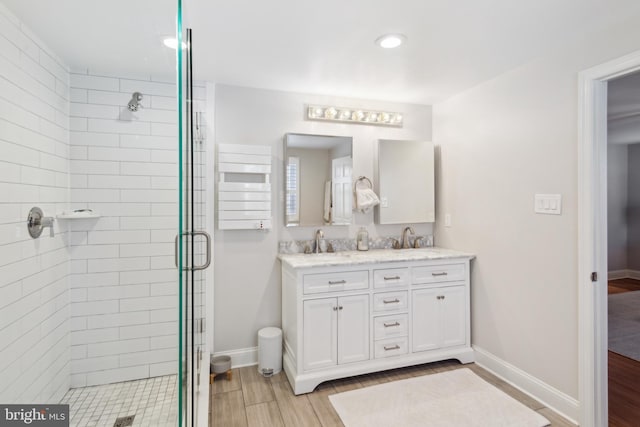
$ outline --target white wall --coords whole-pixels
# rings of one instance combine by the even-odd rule
[[[577,215],[577,141],[578,71],[640,49],[640,16],[628,16],[627,20],[600,31],[572,46],[554,45],[543,57],[477,86],[434,107],[434,141],[441,146],[441,164],[437,178],[437,220],[447,213],[452,214],[452,228],[447,228],[437,221],[436,241],[446,246],[475,253],[472,281],[472,343],[574,399],[578,396]],[[563,197],[562,216],[538,215],[533,213],[534,193],[560,193]]]
[[[46,216],[53,216],[67,207],[69,199],[69,120],[68,116],[69,74],[64,64],[14,16],[0,3],[0,403],[57,402],[69,388],[70,363],[68,274],[69,268],[66,228],[55,222],[56,235],[52,239],[47,228],[39,239],[32,239],[27,232],[26,219],[31,206],[40,206]]]
[[[628,169],[627,198],[628,202],[627,211],[627,225],[628,229],[627,250],[627,268],[636,271],[640,271],[640,144],[633,144],[628,146]]]
[[[611,81],[608,86],[608,104],[607,108],[608,120],[607,128],[608,136],[608,142],[611,144],[635,144],[640,142],[640,116],[638,115],[640,111],[640,73],[636,72]]]
[[[607,151],[607,185],[608,243],[608,271],[615,271],[627,269],[627,209],[628,199],[627,195],[628,183],[628,145],[622,144],[608,144]]]
[[[98,220],[73,220],[71,238],[71,299],[72,387],[122,381],[177,373],[178,279],[174,263],[174,240],[178,227],[178,170],[176,88],[171,76],[158,79],[151,76],[124,77],[95,73],[85,70],[75,70],[71,77],[71,200],[73,209],[90,208],[103,215]],[[134,90],[143,93],[142,108],[133,113],[126,108]],[[203,86],[195,89],[202,100],[205,96]]]
[[[278,240],[313,239],[315,227],[284,228],[283,193],[283,136],[289,132],[353,137],[353,176],[363,175],[374,178],[374,148],[378,139],[431,140],[431,107],[414,105],[352,99],[225,86],[216,86],[215,120],[216,143],[260,144],[272,146],[273,158],[272,172],[274,229],[266,232],[248,231],[215,231],[215,352],[221,352],[250,348],[257,346],[257,331],[264,326],[279,326],[281,321],[280,263],[277,259]],[[404,127],[399,129],[372,126],[306,121],[304,115],[306,104],[323,104],[397,111],[403,112]],[[325,238],[354,238],[359,226],[366,225],[371,236],[400,236],[401,227],[373,225],[373,213],[354,213],[353,225],[324,227]],[[413,225],[417,235],[431,234],[431,224]]]

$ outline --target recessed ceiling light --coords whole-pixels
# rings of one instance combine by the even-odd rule
[[[387,49],[397,48],[406,40],[406,36],[399,34],[388,34],[381,36],[375,40],[375,43],[381,47]]]
[[[163,43],[165,46],[175,50],[176,49],[178,44],[177,39],[172,37],[168,37],[168,38],[163,39]],[[182,49],[186,49],[186,43],[182,42]]]

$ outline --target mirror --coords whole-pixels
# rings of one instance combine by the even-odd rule
[[[352,206],[352,137],[345,137],[298,134],[285,134],[285,226],[312,226],[347,225],[351,224]]]
[[[379,224],[399,224],[435,222],[434,168],[434,146],[432,142],[389,140],[379,140],[378,147],[378,183],[380,202],[377,210]]]

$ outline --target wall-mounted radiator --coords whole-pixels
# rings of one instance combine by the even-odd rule
[[[263,230],[272,228],[271,195],[271,185],[270,181],[271,167],[271,147],[259,145],[218,144],[218,153],[217,160],[219,177],[218,186],[218,228],[222,230],[237,230],[246,229]]]

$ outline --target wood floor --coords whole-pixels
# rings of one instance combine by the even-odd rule
[[[633,279],[628,278],[622,279],[612,280],[608,282],[608,294],[614,294],[632,291],[636,291],[640,290],[640,281]]]
[[[610,351],[608,351],[608,390],[609,412],[609,427],[640,427],[640,362]],[[621,279],[608,282],[608,294],[614,294],[640,290],[640,281],[632,279]]]
[[[332,394],[397,380],[467,367],[487,381],[550,420],[552,427],[562,427],[575,426],[532,398],[474,364],[461,365],[458,361],[445,361],[365,375],[323,383],[314,392],[305,395],[295,396],[283,372],[269,379],[259,375],[255,366],[234,369],[232,381],[227,381],[223,376],[217,377],[211,389],[209,423],[211,427],[332,427],[344,426],[327,397]]]

